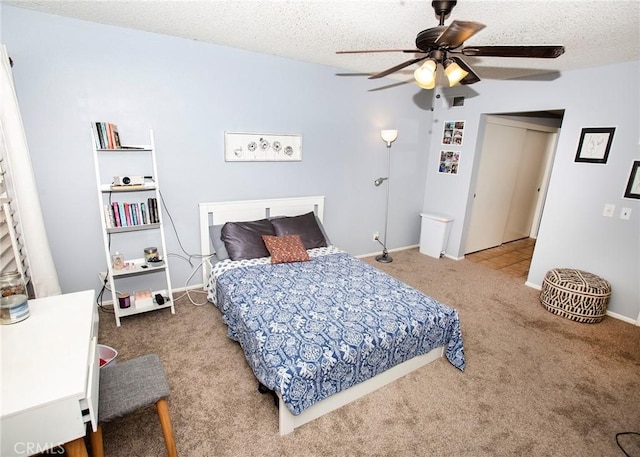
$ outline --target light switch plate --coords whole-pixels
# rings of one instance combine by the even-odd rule
[[[605,204],[603,212],[603,216],[608,217],[613,217],[615,209],[615,204]]]
[[[622,208],[620,214],[620,219],[629,220],[630,218],[631,213],[632,209],[630,208]]]

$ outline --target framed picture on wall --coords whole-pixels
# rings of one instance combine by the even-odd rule
[[[458,151],[446,151],[442,150],[440,153],[439,170],[437,172],[447,174],[457,175],[459,170],[460,152]]]
[[[465,121],[445,121],[443,129],[442,144],[445,145],[452,145],[461,146],[463,142],[463,138]]]
[[[634,161],[632,166],[631,171],[626,188],[624,196],[625,198],[629,198],[640,199],[640,161]]]
[[[302,137],[298,134],[277,134],[255,133],[233,132],[224,132],[224,137],[225,161],[229,162],[272,161],[302,161]]]
[[[583,128],[581,134],[575,160],[575,162],[581,162],[606,164],[610,150],[615,130],[615,127],[608,127],[604,128]]]

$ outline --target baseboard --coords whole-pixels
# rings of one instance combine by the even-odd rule
[[[394,249],[388,250],[389,253],[418,248],[420,247],[418,243],[417,245],[411,245]],[[382,251],[376,251],[376,252],[365,254],[354,256],[357,258],[362,258],[380,255]],[[463,260],[464,256],[460,257],[456,257],[448,254],[445,252],[442,256],[456,261]]]
[[[530,287],[539,291],[541,291],[541,286],[537,284],[526,281],[525,284],[526,286]]]
[[[631,324],[633,325],[637,325],[636,321],[630,318],[607,310],[606,315],[613,318],[618,319]]]
[[[201,283],[201,284],[192,285],[188,287],[173,288],[172,290],[174,293],[179,292],[184,292],[188,290],[202,289],[204,288],[204,284]]]
[[[412,249],[419,247],[418,243],[417,245],[411,245],[403,247],[391,249],[388,250],[389,253]],[[379,255],[383,252],[380,250],[374,252],[365,254],[357,255],[355,257],[360,259],[363,258],[375,256]]]

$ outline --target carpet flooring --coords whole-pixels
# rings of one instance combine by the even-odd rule
[[[176,300],[176,315],[164,310],[124,318],[118,329],[111,314],[101,313],[99,341],[120,351],[116,362],[152,352],[159,354],[168,374],[171,391],[169,405],[179,455],[186,457],[222,456],[623,456],[615,438],[618,432],[640,432],[640,327],[609,317],[597,324],[577,323],[549,313],[539,304],[539,292],[524,285],[523,280],[467,260],[433,259],[413,249],[393,253],[394,263],[381,265],[371,258],[362,259],[459,311],[467,361],[465,372],[458,371],[444,357],[342,408],[301,427],[283,438],[278,433],[277,410],[270,397],[259,394],[255,379],[238,344],[227,338],[220,312],[210,302],[196,307],[186,296]],[[155,408],[147,408],[104,426],[105,454],[110,457],[166,455]],[[618,440],[629,456],[640,457],[640,435],[622,435]],[[203,304],[205,295],[191,292],[192,299]]]

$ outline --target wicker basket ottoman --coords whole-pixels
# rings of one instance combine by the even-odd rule
[[[544,278],[541,291],[540,300],[543,306],[550,312],[575,321],[585,323],[597,323],[603,320],[606,314],[607,307],[611,292],[611,286],[609,282],[595,274],[575,269],[566,269],[557,268],[548,271]]]

